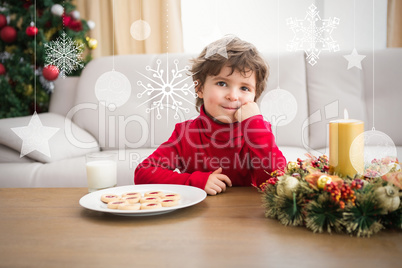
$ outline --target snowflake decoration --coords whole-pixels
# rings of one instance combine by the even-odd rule
[[[145,85],[142,81],[138,81],[136,85],[143,87],[144,91],[137,94],[138,99],[142,97],[146,94],[149,95],[154,94],[150,99],[140,104],[139,107],[155,99],[152,103],[151,108],[146,109],[147,114],[156,109],[157,113],[157,119],[161,119],[161,111],[165,108],[173,109],[175,112],[174,118],[176,119],[180,118],[178,114],[180,110],[184,111],[185,113],[189,113],[190,109],[182,107],[184,101],[193,104],[195,104],[184,97],[188,95],[195,97],[196,99],[197,95],[192,88],[197,85],[196,82],[184,83],[190,76],[183,78],[183,73],[189,71],[189,67],[185,66],[182,70],[178,66],[179,62],[177,59],[173,61],[175,68],[171,69],[171,77],[167,71],[164,77],[165,70],[161,68],[162,61],[159,59],[156,61],[157,65],[156,71],[149,66],[146,66],[146,70],[153,73],[151,78],[143,74],[139,73],[150,81],[150,82]],[[168,59],[166,65],[166,70],[169,70]]]
[[[334,41],[331,35],[332,31],[339,25],[340,19],[335,17],[327,19],[321,19],[317,8],[313,3],[308,9],[306,17],[302,20],[290,18],[287,19],[287,23],[294,34],[294,36],[291,42],[288,46],[288,51],[294,51],[301,50],[308,54],[306,58],[311,65],[314,66],[319,58],[321,51],[327,51],[334,52],[339,51],[339,46],[336,41]]]
[[[71,39],[64,31],[55,41],[52,41],[45,45],[46,51],[46,57],[45,61],[47,66],[52,65],[56,66],[59,70],[63,78],[68,74],[77,69],[77,67],[84,68],[82,61],[81,53],[82,55],[84,44],[79,44]]]

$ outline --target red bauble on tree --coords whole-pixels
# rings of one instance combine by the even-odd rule
[[[0,63],[0,75],[4,75],[6,72],[5,66],[4,65]]]
[[[1,29],[0,36],[3,41],[7,43],[11,43],[15,41],[17,38],[17,33],[15,29],[13,27],[9,26],[6,26]]]
[[[5,16],[2,14],[0,14],[0,29],[7,25],[7,20],[6,16]]]
[[[38,33],[38,29],[39,28],[35,27],[32,23],[30,27],[29,25],[26,29],[26,34],[29,36],[34,36]]]
[[[49,81],[52,81],[57,79],[59,75],[59,71],[57,67],[53,65],[49,65],[45,67],[44,66],[42,73],[44,78]]]
[[[73,30],[78,32],[82,30],[83,28],[82,24],[80,20],[76,20],[71,16],[69,16],[64,13],[62,16],[63,22],[64,25],[69,28]]]

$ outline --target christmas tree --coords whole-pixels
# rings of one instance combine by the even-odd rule
[[[20,0],[6,1],[0,0],[0,118],[31,115],[33,111],[44,112],[48,110],[50,96],[54,88],[53,82],[59,75],[64,76],[80,75],[81,70],[91,59],[91,50],[96,48],[97,41],[87,36],[87,32],[94,27],[94,23],[80,19],[80,14],[70,0]],[[64,50],[72,49],[71,53],[78,52],[72,56],[79,58],[79,63],[71,62],[61,62],[57,49]],[[36,95],[34,88],[36,81]]]

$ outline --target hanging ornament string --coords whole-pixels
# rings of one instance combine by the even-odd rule
[[[279,0],[277,0],[277,77],[278,83],[277,81],[278,87],[277,85],[278,89],[280,88],[279,84],[280,78],[280,74],[279,72],[280,68],[279,51]]]
[[[36,47],[37,37],[36,33],[34,36],[34,65],[33,69],[34,81],[34,111],[36,114],[36,102],[37,104],[36,95],[36,76],[35,72],[36,68]],[[36,19],[36,0],[34,2],[34,20],[35,28],[37,24]],[[31,21],[32,19],[32,13],[31,15]]]
[[[374,101],[375,95],[375,83],[374,85],[375,79],[375,67],[374,69],[375,64],[375,60],[374,51],[375,47],[374,40],[375,40],[374,36],[375,28],[374,30],[375,22],[375,15],[374,0],[373,0],[372,4],[373,12],[373,49],[373,79],[372,84],[373,82],[373,86],[372,107],[373,110],[372,115],[372,122],[373,120],[372,126],[373,124],[372,129],[374,132],[375,128],[375,124],[374,126],[375,118],[374,120],[375,116],[375,99]]]
[[[168,10],[169,6],[168,5],[168,1],[166,1],[166,51],[168,55],[169,45],[169,25]]]
[[[139,0],[140,6],[139,4],[140,8],[139,10],[140,12],[140,20],[142,20],[142,0]]]
[[[362,70],[362,68],[361,61],[367,56],[358,54],[357,50],[356,49],[356,0],[354,0],[353,3],[353,48],[352,53],[348,55],[344,55],[344,57],[348,62],[347,70],[348,68],[348,70],[354,67],[358,68],[358,69]]]
[[[168,1],[166,1],[166,78],[167,84],[170,84],[169,77],[169,56],[168,58],[169,45],[168,41],[169,41],[169,28],[168,8]],[[166,109],[166,122],[168,125],[168,119],[169,109]],[[166,99],[166,106],[169,107],[169,101],[170,100]]]
[[[354,22],[353,34],[354,36],[354,48],[356,48],[356,37],[355,39],[356,35],[356,0],[354,0],[353,4],[354,4],[353,14]]]
[[[65,30],[65,16],[63,16],[62,19],[63,33]],[[63,0],[63,5],[62,3],[63,11],[63,15],[65,15],[65,0]]]
[[[112,35],[113,33],[112,42],[112,71],[115,71],[114,52],[115,54],[114,49],[114,43],[115,35],[114,31],[115,27],[115,1],[113,0],[112,3]]]

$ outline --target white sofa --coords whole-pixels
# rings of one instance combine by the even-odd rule
[[[118,171],[118,185],[133,184],[134,171],[137,164],[155,150],[155,148],[169,137],[176,123],[197,116],[194,106],[194,98],[189,95],[185,96],[189,101],[183,101],[181,107],[189,108],[189,113],[180,113],[179,119],[174,118],[174,110],[164,108],[161,112],[161,119],[158,119],[156,109],[147,114],[146,108],[151,108],[154,94],[138,96],[145,89],[140,85],[149,83],[156,87],[150,79],[161,82],[154,75],[160,62],[160,69],[168,70],[170,79],[177,62],[178,71],[189,65],[188,60],[197,55],[183,54],[163,54],[159,55],[128,55],[116,56],[114,60],[115,70],[122,73],[129,79],[131,86],[131,95],[129,101],[112,111],[100,104],[95,94],[95,85],[100,75],[113,69],[113,57],[100,58],[90,62],[83,71],[82,76],[57,80],[55,90],[52,95],[49,113],[39,114],[42,124],[48,127],[56,127],[61,129],[49,140],[50,158],[36,150],[20,158],[22,141],[10,128],[27,126],[32,117],[0,119],[0,187],[86,187],[85,154],[92,151],[111,150],[119,152]],[[321,154],[328,153],[328,124],[330,120],[343,117],[343,109],[348,108],[350,118],[365,120],[365,130],[372,130],[373,102],[373,84],[374,82],[375,128],[387,134],[395,143],[399,158],[402,154],[402,129],[401,125],[402,107],[402,49],[386,49],[375,51],[358,51],[367,57],[362,61],[362,70],[355,67],[347,70],[348,62],[343,56],[351,52],[322,53],[317,63],[313,66],[307,63],[304,53],[263,53],[270,66],[270,75],[268,87],[258,102],[262,110],[269,111],[264,94],[279,87],[293,94],[297,103],[284,109],[298,109],[294,119],[286,125],[273,127],[278,145],[288,160],[294,160],[298,157],[303,158],[305,153]],[[192,82],[190,77],[178,87]]]

